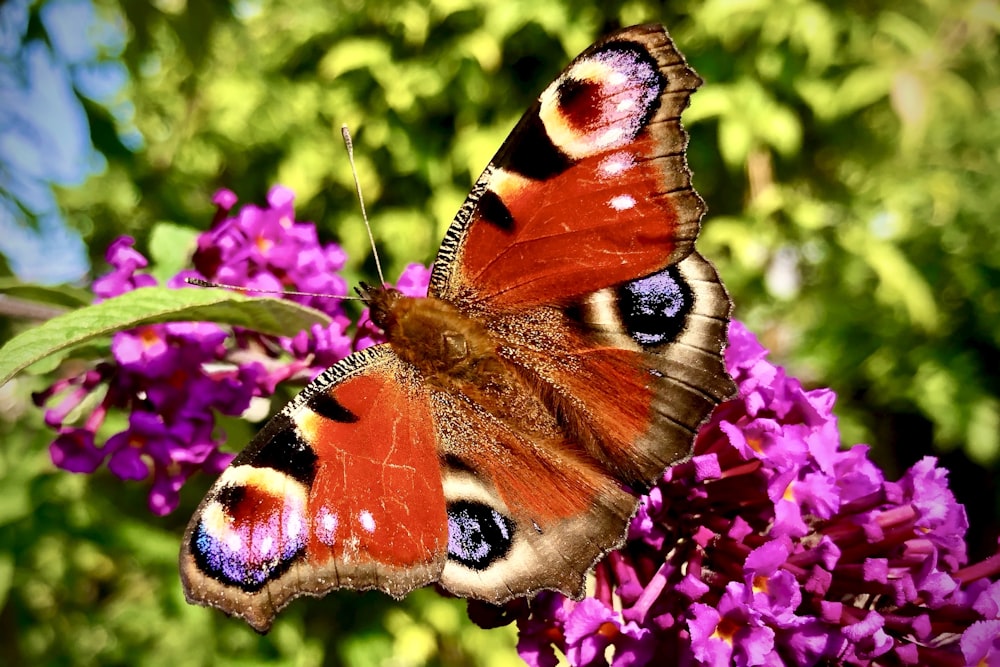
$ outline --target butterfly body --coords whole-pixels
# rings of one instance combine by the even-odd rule
[[[447,233],[436,261],[427,298],[414,299],[382,286],[363,288],[373,322],[385,332],[387,342],[356,353],[327,370],[269,422],[217,481],[188,526],[180,559],[187,598],[242,617],[264,632],[282,607],[299,594],[320,595],[333,588],[379,589],[397,597],[433,582],[455,594],[499,603],[546,588],[580,596],[585,575],[599,558],[622,543],[640,491],[657,481],[665,467],[687,457],[699,425],[733,388],[721,360],[731,304],[714,268],[692,249],[704,205],[691,187],[679,115],[699,82],[660,26],[636,26],[611,35],[585,51],[542,93],[481,176]]]
[[[497,354],[498,345],[493,335],[476,320],[465,315],[448,302],[433,297],[423,298],[406,297],[391,288],[366,289],[372,322],[381,328],[388,343],[400,358],[414,366],[428,382],[439,388],[469,393],[504,384],[505,368]]]

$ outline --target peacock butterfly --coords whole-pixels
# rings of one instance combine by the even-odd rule
[[[693,250],[704,206],[691,185],[680,115],[700,81],[660,25],[625,28],[588,48],[539,96],[481,176],[448,230],[435,262],[427,299],[409,298],[390,288],[363,286],[361,293],[388,342],[351,355],[324,372],[269,422],[216,482],[188,525],[179,560],[187,600],[241,617],[259,631],[268,631],[278,611],[299,595],[321,595],[334,588],[377,589],[397,597],[434,582],[453,594],[498,603],[549,588],[580,597],[588,571],[603,555],[621,545],[641,491],[656,481],[667,466],[688,456],[698,427],[734,387],[722,364],[731,301],[711,264]]]

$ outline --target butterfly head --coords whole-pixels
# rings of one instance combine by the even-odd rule
[[[369,317],[374,324],[386,333],[390,330],[394,321],[394,309],[404,295],[394,288],[381,285],[375,286],[362,282],[356,291],[361,298],[369,308]]]

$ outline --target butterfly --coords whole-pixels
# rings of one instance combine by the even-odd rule
[[[216,481],[187,526],[179,559],[186,599],[242,618],[263,633],[292,598],[343,588],[380,590],[397,598],[432,582],[456,595],[498,604],[548,588],[581,597],[587,573],[607,552],[621,546],[641,493],[660,478],[666,467],[689,456],[696,431],[717,404],[735,391],[722,362],[731,302],[713,266],[693,249],[705,205],[691,186],[680,115],[700,81],[659,24],[626,28],[597,42],[574,59],[528,110],[485,170],[447,231],[433,267],[428,298],[411,298],[383,285],[359,290],[387,341],[353,354],[322,373],[268,423]]]

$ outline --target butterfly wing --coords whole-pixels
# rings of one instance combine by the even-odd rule
[[[398,359],[385,344],[358,352],[327,370],[273,418],[217,480],[189,523],[183,542],[179,565],[188,601],[211,605],[242,618],[259,631],[266,631],[281,608],[297,595],[321,595],[333,588],[378,589],[397,597],[439,579],[446,557],[448,535],[446,510],[429,392],[413,369]]]
[[[491,330],[499,341],[498,353],[535,395],[542,396],[558,419],[561,437],[544,440],[534,453],[548,468],[562,471],[559,512],[543,521],[532,496],[553,494],[556,481],[530,490],[506,489],[499,512],[526,542],[525,558],[498,557],[474,570],[449,557],[441,583],[456,593],[498,602],[545,587],[573,595],[582,595],[584,576],[596,559],[620,545],[637,501],[608,490],[615,485],[637,491],[654,483],[667,466],[688,456],[697,430],[716,404],[735,390],[722,361],[731,304],[713,266],[692,249],[704,207],[692,186],[684,155],[687,139],[679,118],[699,80],[660,26],[636,26],[610,36],[583,52],[541,95],[488,166],[447,233],[433,270],[430,295],[450,302]],[[494,494],[507,473],[502,458],[485,457],[475,463],[464,487],[470,496]],[[589,466],[565,466],[566,457],[589,462]],[[553,555],[560,552],[574,555],[567,561]]]
[[[661,25],[631,27],[601,40],[579,55],[530,108],[485,170],[446,235],[431,277],[431,294],[474,312],[524,309],[586,294],[659,271],[691,253],[705,205],[692,187],[684,153],[688,141],[679,117],[701,79],[689,68]]]

